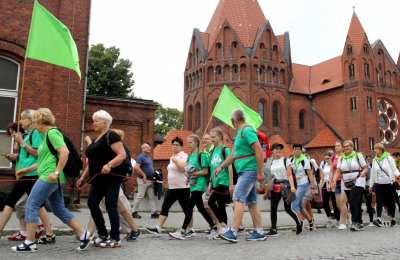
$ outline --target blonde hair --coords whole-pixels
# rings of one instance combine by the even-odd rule
[[[21,115],[21,119],[28,119],[30,121],[29,125],[29,129],[31,127],[34,119],[35,113],[36,115],[36,110],[28,109],[23,111],[22,111]]]
[[[343,146],[349,145],[353,148],[354,148],[354,144],[352,140],[346,140],[343,142]]]
[[[123,140],[125,136],[125,132],[121,129],[110,129],[113,131],[118,135],[120,136],[121,140]]]
[[[188,137],[188,138],[192,139],[196,144],[197,148],[200,148],[200,143],[201,141],[199,136],[194,134],[193,134]]]
[[[224,134],[223,130],[219,127],[214,127],[216,128],[211,129],[210,134],[211,132],[216,134],[217,135],[218,135],[221,140],[224,140]]]
[[[382,152],[385,152],[385,147],[383,143],[377,143],[374,145],[374,149],[381,149]]]
[[[51,126],[55,126],[55,122],[56,122],[55,118],[53,114],[49,108],[39,108],[33,115],[33,121],[35,124]]]

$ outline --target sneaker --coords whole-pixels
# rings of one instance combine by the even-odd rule
[[[223,234],[219,236],[222,238],[222,239],[232,243],[236,243],[238,242],[237,239],[237,235],[230,229],[228,230]]]
[[[357,226],[358,230],[360,231],[364,231],[364,225],[362,223],[358,223]]]
[[[394,220],[391,220],[390,225],[392,227],[396,225],[396,220],[392,219]]]
[[[203,232],[207,234],[209,234],[207,235],[211,234],[212,229],[210,226],[208,229]]]
[[[346,224],[339,224],[338,226],[338,230],[346,230],[347,228]]]
[[[157,235],[160,235],[161,233],[161,228],[158,226],[154,227],[146,227],[146,229],[149,233]]]
[[[158,219],[159,217],[159,213],[155,212],[151,214],[151,219]]]
[[[214,229],[213,228],[208,236],[207,234],[207,238],[210,240],[215,240],[219,239],[219,235],[217,231]]]
[[[376,226],[372,223],[374,222],[369,222],[368,227],[373,227]]]
[[[8,240],[13,241],[25,241],[26,237],[27,236],[22,235],[22,233],[21,232],[17,232],[7,237]]]
[[[168,233],[171,238],[179,240],[184,240],[186,239],[185,235],[185,231],[181,230],[174,232],[170,232]]]
[[[253,231],[251,235],[246,238],[247,241],[264,241],[268,238],[263,234],[258,233],[260,232],[254,231]]]
[[[107,237],[100,236],[98,237],[93,241],[95,242],[93,242],[95,247],[101,247],[101,244],[106,242],[108,239]]]
[[[196,233],[193,228],[191,228],[187,230],[186,231],[184,234],[185,237],[188,238],[195,236],[196,236]]]
[[[140,230],[136,230],[138,231],[132,231],[126,236],[126,240],[129,241],[134,241],[138,240],[138,236],[139,237],[141,233]]]
[[[119,240],[109,239],[105,241],[101,243],[100,242],[100,247],[103,248],[120,248],[121,246],[121,241]]]
[[[350,231],[355,232],[363,230],[362,229],[361,230],[359,224],[351,224],[350,229]]]
[[[78,248],[76,249],[79,251],[83,251],[87,249],[90,246],[91,242],[91,238],[87,231],[83,239],[80,239],[80,244]]]
[[[54,244],[56,241],[56,235],[54,234],[50,235],[46,235],[42,236],[38,239],[37,240],[37,244]]]
[[[296,225],[296,235],[298,235],[302,233],[303,231],[303,221],[300,221],[300,224]]]
[[[139,214],[138,212],[133,212],[132,215],[133,218],[137,219],[141,219],[142,218]]]
[[[379,218],[378,218],[374,220],[373,223],[375,226],[379,227],[383,227],[383,224],[381,219]]]
[[[17,246],[15,246],[11,247],[11,250],[15,252],[36,252],[38,249],[36,245],[37,244],[33,242],[33,243],[28,244],[24,241],[23,243]]]
[[[278,235],[278,231],[277,233],[276,229],[272,229],[265,235],[268,237],[277,237]]]

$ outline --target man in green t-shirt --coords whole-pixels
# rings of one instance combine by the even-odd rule
[[[266,239],[262,228],[261,215],[257,206],[256,183],[258,180],[263,188],[264,184],[264,176],[263,169],[264,155],[255,130],[250,126],[246,125],[246,121],[245,116],[242,110],[235,110],[232,115],[232,122],[237,132],[234,143],[233,152],[215,171],[217,174],[221,169],[226,167],[233,163],[238,175],[238,180],[233,194],[234,208],[234,218],[232,227],[221,236],[224,240],[235,243],[237,242],[237,232],[241,224],[245,207],[247,205],[253,220],[253,225],[256,229],[246,239],[250,241],[262,241]]]

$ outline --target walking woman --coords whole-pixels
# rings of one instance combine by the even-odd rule
[[[340,219],[340,212],[336,204],[335,192],[328,183],[333,175],[333,162],[332,160],[334,153],[331,149],[325,152],[324,159],[320,165],[320,181],[319,185],[322,192],[324,210],[329,220],[336,220],[338,223]],[[333,214],[331,207],[332,204]]]
[[[47,108],[39,108],[33,117],[34,126],[43,134],[44,139],[38,149],[37,172],[39,178],[35,183],[28,198],[26,207],[25,218],[27,229],[27,236],[25,241],[20,245],[12,247],[12,250],[18,252],[32,252],[37,251],[37,244],[34,242],[36,229],[39,222],[39,213],[40,209],[47,200],[49,202],[54,214],[65,224],[72,228],[76,235],[80,240],[80,245],[77,250],[86,250],[90,243],[90,233],[83,230],[74,217],[65,207],[63,195],[63,186],[66,182],[66,178],[62,170],[67,163],[69,151],[64,141],[62,133],[55,127],[55,118],[51,111]],[[59,156],[55,157],[50,150],[47,143],[51,143],[54,148],[57,152]]]
[[[314,223],[312,218],[307,212],[304,208],[304,200],[307,193],[310,188],[310,180],[311,184],[312,193],[316,193],[317,184],[314,176],[311,169],[310,162],[307,158],[302,151],[303,147],[299,144],[293,144],[293,157],[290,162],[290,166],[288,169],[288,174],[291,190],[291,192],[295,193],[295,198],[291,205],[292,209],[297,215],[300,221],[300,227],[298,228],[296,233],[298,234],[302,232],[304,218],[309,222],[310,230],[312,230],[314,226]]]
[[[203,193],[206,191],[207,187],[208,165],[208,156],[200,151],[200,138],[196,135],[192,135],[188,137],[188,142],[190,146],[191,150],[191,154],[188,158],[186,170],[189,176],[190,190],[190,197],[186,209],[185,214],[185,218],[181,230],[173,233],[169,233],[170,237],[177,239],[182,240],[186,238],[186,234],[191,231],[187,230],[187,229],[192,219],[194,207],[196,206],[198,210],[207,222],[210,228],[216,229],[215,224],[205,208],[202,198]]]
[[[0,233],[3,231],[10,218],[17,203],[25,193],[29,196],[33,186],[38,178],[37,169],[37,150],[42,141],[42,136],[32,125],[33,118],[35,111],[33,110],[26,110],[21,113],[20,127],[24,134],[19,130],[15,123],[16,129],[9,128],[8,130],[9,134],[13,137],[18,147],[18,155],[10,154],[6,156],[9,159],[16,159],[15,175],[17,181],[5,201],[5,205],[0,218]],[[45,207],[40,207],[40,218],[45,227],[46,235],[39,237],[38,243],[55,243],[55,236],[52,231],[49,218]],[[26,240],[26,227],[24,219],[20,220],[21,226],[21,231],[12,238],[14,240]]]
[[[110,114],[102,109],[93,114],[92,118],[93,122],[93,129],[97,135],[94,141],[88,146],[85,154],[88,159],[89,167],[89,181],[92,185],[89,193],[88,202],[89,209],[97,228],[98,236],[95,241],[95,246],[99,246],[105,248],[112,248],[121,247],[120,236],[120,226],[118,210],[118,200],[120,188],[123,180],[127,173],[127,170],[123,163],[125,162],[126,154],[121,138],[118,134],[110,129],[112,122],[112,118]],[[106,228],[104,219],[99,204],[104,197],[105,203],[111,226],[110,237]]]
[[[168,174],[167,175],[167,180],[164,180],[164,187],[167,188],[162,206],[160,215],[158,220],[158,224],[154,227],[146,227],[146,230],[151,233],[156,235],[161,234],[162,229],[167,219],[169,211],[173,204],[177,201],[185,214],[190,195],[190,192],[188,180],[185,170],[186,165],[188,156],[183,150],[183,141],[180,137],[175,137],[171,142],[173,149],[173,153],[170,159],[170,161],[167,167]],[[190,229],[185,235],[187,237],[193,235],[194,231]]]
[[[267,164],[267,169],[266,170],[270,172],[269,177],[267,188],[267,193],[265,193],[264,198],[265,199],[269,196],[271,200],[271,208],[270,213],[271,223],[271,227],[270,231],[265,235],[270,236],[278,236],[277,227],[277,214],[278,208],[281,198],[283,198],[284,206],[286,213],[293,219],[296,224],[296,233],[299,234],[301,233],[301,224],[297,216],[293,211],[291,207],[291,202],[289,197],[288,188],[290,189],[290,185],[288,179],[288,175],[287,170],[290,164],[289,159],[285,158],[282,153],[284,146],[278,143],[276,143],[271,146],[272,152],[272,157]]]
[[[376,193],[377,206],[377,219],[373,220],[373,224],[379,227],[383,227],[382,214],[382,210],[384,206],[387,208],[387,212],[391,220],[391,226],[394,226],[396,224],[395,217],[395,199],[393,195],[394,183],[396,177],[400,176],[400,173],[397,168],[395,161],[391,155],[386,151],[384,145],[381,143],[376,143],[374,148],[376,155],[373,160],[372,165],[370,181],[370,189]]]
[[[341,187],[344,191],[348,200],[350,207],[350,211],[352,220],[352,224],[350,228],[351,231],[359,231],[363,229],[362,218],[362,198],[366,183],[366,177],[368,170],[367,165],[364,158],[362,154],[354,151],[354,143],[350,140],[348,140],[343,143],[344,152],[338,162],[337,169],[337,175],[342,177]]]
[[[226,205],[230,199],[230,195],[233,194],[234,187],[233,182],[233,173],[232,166],[222,169],[218,174],[214,174],[216,168],[220,166],[231,153],[230,149],[225,146],[223,142],[224,133],[221,128],[215,128],[210,131],[211,137],[214,147],[210,155],[210,168],[211,180],[210,184],[211,195],[208,201],[210,207],[216,216],[218,223],[217,222],[218,229],[218,233],[222,234],[224,230],[228,223],[228,219],[226,209]],[[218,235],[215,231],[211,230],[210,237],[211,239],[215,239]]]

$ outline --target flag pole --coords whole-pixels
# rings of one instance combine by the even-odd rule
[[[202,140],[207,133],[207,131],[210,125],[213,118],[213,116],[211,115],[206,126],[205,130],[203,131]]]
[[[20,128],[20,120],[22,109],[22,103],[24,91],[25,83],[25,77],[26,67],[27,59],[26,56],[23,63],[22,78],[20,93],[18,99],[19,105],[18,103],[18,107],[17,114],[18,112],[16,119],[17,117],[17,132],[19,132]]]

